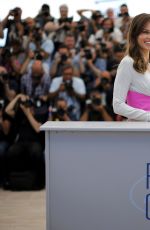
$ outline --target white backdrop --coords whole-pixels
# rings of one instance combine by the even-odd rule
[[[52,0],[54,1],[48,0],[32,0],[31,2],[26,0],[4,0],[3,4],[1,4],[0,11],[0,18],[2,19],[5,17],[9,10],[17,6],[21,7],[23,10],[23,18],[25,18],[29,16],[34,17],[38,12],[41,7],[41,5],[45,3],[50,5],[52,15],[57,18],[59,17],[59,6],[64,3],[68,4],[69,8],[69,16],[75,15],[74,16],[75,19],[78,19],[78,15],[76,14],[76,10],[85,8],[88,9],[92,9],[101,10],[104,14],[105,10],[109,7],[113,7],[115,10],[117,14],[119,10],[119,6],[123,3],[127,3],[129,10],[131,16],[134,16],[139,13],[145,12],[149,13],[149,0],[136,1],[136,3],[135,4],[135,0],[84,0],[80,1],[80,5],[77,0]]]

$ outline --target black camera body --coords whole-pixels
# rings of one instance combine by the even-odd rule
[[[68,56],[66,54],[62,54],[61,57],[61,61],[63,64],[66,60],[67,62]]]
[[[34,51],[35,57],[33,57],[37,60],[43,60],[43,56],[42,56],[40,51],[39,50],[35,50],[37,51]]]
[[[65,82],[64,80],[65,89],[70,92],[74,91],[73,90],[73,87],[72,82],[73,84],[72,80],[66,80]]]
[[[99,18],[103,17],[103,16],[99,10],[98,10],[94,12],[93,11],[92,18],[93,20],[97,20]]]
[[[66,111],[62,108],[58,108],[57,111],[58,116],[63,117],[65,115]]]
[[[67,111],[66,111],[62,108],[52,108],[52,114],[56,117],[63,117]]]
[[[59,25],[60,24],[68,22],[71,23],[73,19],[73,17],[69,17],[65,18],[61,18],[57,21],[59,21]]]
[[[105,86],[110,82],[108,78],[104,77],[102,78],[101,79],[101,85],[104,86]]]
[[[44,10],[41,12],[42,16],[48,17],[49,16],[50,16],[49,10]]]
[[[20,99],[18,101],[18,105],[22,104],[23,105],[26,107],[32,107],[33,106],[37,108],[43,107],[42,106],[44,102],[38,97],[34,97],[36,98],[31,98],[27,99],[24,101]]]
[[[90,107],[92,106],[90,105],[94,105],[97,106],[101,105],[102,102],[100,98],[95,98],[95,97],[91,99],[87,99],[86,101],[86,105]]]
[[[85,26],[82,22],[78,21],[77,28],[79,32],[81,32],[85,30]]]
[[[84,51],[86,59],[90,60],[91,58],[92,60],[92,54],[90,49],[84,49]]]
[[[5,81],[7,81],[9,78],[9,74],[7,73],[0,73],[0,78],[1,78]]]
[[[13,14],[14,16],[18,16],[19,14],[19,10],[16,8],[15,8],[10,11],[12,15]]]
[[[129,13],[127,12],[123,13],[124,14],[120,13],[119,12],[118,17],[129,17]]]
[[[29,107],[33,106],[33,101],[30,99],[28,99],[24,101],[20,99],[18,101],[18,105],[24,105],[25,107]]]
[[[108,53],[109,49],[107,47],[106,43],[100,42],[101,49],[103,53]]]

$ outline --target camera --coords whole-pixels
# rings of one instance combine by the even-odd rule
[[[99,98],[93,98],[92,101],[93,104],[97,106],[100,105],[101,105],[101,99]]]
[[[59,24],[66,23],[71,23],[73,19],[73,17],[69,17],[71,18],[61,18],[57,21],[59,21]],[[67,31],[68,30],[70,30],[70,26],[68,24],[64,24],[63,29]]]
[[[85,48],[87,45],[87,41],[85,40],[81,40],[80,43],[79,43],[81,48]]]
[[[18,16],[19,14],[19,9],[17,8],[15,8],[11,10],[10,13],[14,15],[14,16]]]
[[[117,15],[120,17],[129,17],[129,13],[127,12],[123,13],[124,14],[120,13]]]
[[[40,24],[38,23],[37,22],[33,30],[33,34],[32,34],[34,39],[36,40],[34,41],[40,42],[42,38],[41,33],[39,31],[41,28]]]
[[[33,101],[30,99],[28,99],[24,101],[20,99],[18,101],[18,105],[24,105],[25,107],[29,107],[33,106]]]
[[[91,49],[84,49],[84,51],[86,59],[90,60],[91,58],[92,60],[92,54],[90,50]]]
[[[56,116],[57,117],[58,116],[59,117],[63,117],[65,115],[66,111],[62,108],[52,108],[52,114]]]
[[[96,10],[98,11],[93,12],[92,17],[93,20],[97,20],[99,18],[103,17],[103,16],[100,11]]]
[[[61,56],[61,60],[62,64],[63,62],[67,61],[68,57],[66,54],[62,54]]]
[[[108,84],[109,83],[109,79],[105,77],[101,78],[101,85],[104,86]]]
[[[73,90],[72,81],[73,80],[67,80],[65,81],[64,82],[64,83],[66,90],[70,92],[71,91]]]
[[[106,43],[101,42],[101,44],[100,42],[102,52],[107,53],[108,51],[108,47],[107,49]]]
[[[80,32],[84,31],[85,29],[85,25],[81,22],[79,20],[77,27],[77,28],[79,31]]]
[[[88,106],[91,106],[92,104],[97,106],[100,105],[101,105],[101,99],[99,98],[95,98],[95,97],[91,99],[87,99],[86,102],[87,107]]]
[[[42,13],[43,16],[47,17],[51,14],[49,14],[49,10],[43,10]]]
[[[57,21],[59,21],[59,25],[60,24],[68,22],[71,23],[73,19],[73,17],[69,17],[65,18],[61,18]]]
[[[63,116],[65,115],[66,111],[64,109],[60,108],[58,108],[57,111],[58,116],[64,117]]]
[[[1,78],[5,81],[7,81],[9,77],[9,74],[7,73],[0,73],[0,78]]]
[[[37,50],[33,53],[35,53],[35,59],[38,60],[43,60],[43,56],[41,55],[40,51]]]

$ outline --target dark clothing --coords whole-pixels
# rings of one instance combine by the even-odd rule
[[[44,187],[45,183],[45,171],[44,150],[44,143],[45,145],[44,136],[44,132],[37,133],[32,127],[24,114],[21,110],[20,108],[16,108],[17,110],[16,115],[14,119],[14,126],[16,127],[16,131],[17,135],[15,143],[9,148],[6,154],[5,166],[6,170],[5,175],[5,182],[4,187],[11,187],[11,175],[13,174],[20,173],[21,174],[25,172],[29,172],[35,175],[34,181],[34,185],[33,189],[35,189],[35,187],[40,189]],[[35,119],[43,124],[47,119],[45,120],[46,115],[41,116],[35,115]]]

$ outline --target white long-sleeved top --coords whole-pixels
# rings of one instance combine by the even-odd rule
[[[141,109],[134,108],[128,105],[127,105],[126,101],[127,95],[129,90],[132,91],[140,93],[145,95],[150,96],[150,73],[148,70],[143,74],[137,72],[133,67],[133,60],[130,56],[125,56],[120,63],[118,67],[116,78],[114,83],[113,100],[113,108],[115,113],[123,116],[129,119],[129,120],[146,121],[150,121],[150,113],[149,111],[145,111]]]

